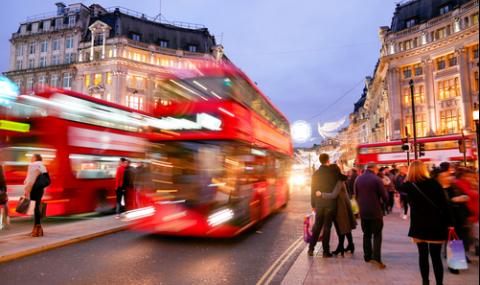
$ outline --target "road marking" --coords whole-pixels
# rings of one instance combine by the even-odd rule
[[[282,254],[270,267],[262,276],[256,284],[257,285],[265,285],[269,284],[275,275],[278,271],[288,259],[296,250],[303,242],[303,237],[300,237],[292,243],[289,248],[286,249]]]

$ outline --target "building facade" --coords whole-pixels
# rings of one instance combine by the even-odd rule
[[[368,92],[365,107],[368,111],[370,130],[369,142],[397,140],[406,135],[406,129],[411,136],[413,127],[412,120],[410,89],[410,81],[413,81],[417,137],[434,136],[459,133],[464,130],[473,130],[473,122],[472,113],[474,104],[478,104],[479,79],[478,60],[479,37],[478,28],[478,0],[459,0],[455,1],[437,0],[414,0],[397,5],[390,27],[381,27],[379,32],[382,45],[380,58],[372,78],[368,86]]]
[[[161,103],[158,85],[160,80],[170,75],[172,71],[193,69],[197,60],[215,60],[224,55],[221,46],[216,46],[215,39],[204,26],[177,22],[173,23],[161,22],[137,12],[121,8],[105,9],[96,3],[87,7],[81,4],[66,5],[57,2],[57,13],[53,15],[44,15],[28,19],[11,38],[10,71],[5,73],[26,92],[36,86],[43,84],[72,90],[140,110],[147,110],[148,106]]]

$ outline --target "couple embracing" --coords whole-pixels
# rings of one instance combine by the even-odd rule
[[[338,254],[343,255],[345,251],[349,251],[354,252],[354,245],[351,231],[356,227],[356,221],[351,206],[345,183],[347,176],[343,175],[337,164],[330,164],[328,154],[322,153],[319,158],[321,165],[319,169],[313,174],[311,188],[311,205],[315,212],[315,223],[313,228],[312,237],[309,247],[308,254],[313,256],[315,246],[319,238],[321,231],[322,233],[323,258],[328,258]],[[330,252],[329,241],[330,243],[330,234],[332,223],[334,224],[338,237],[339,243],[335,251]],[[344,244],[345,236],[349,242],[345,249]]]

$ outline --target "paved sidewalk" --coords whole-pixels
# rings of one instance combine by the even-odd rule
[[[5,229],[0,236],[0,263],[47,250],[58,247],[104,235],[122,230],[126,228],[126,223],[119,221],[113,216],[107,216],[61,224],[49,224],[43,225],[44,233],[43,237],[34,238],[30,236],[32,226],[25,227],[21,225],[20,230],[15,228],[15,224],[10,225],[11,231]]]
[[[327,284],[331,285],[350,284],[380,284],[397,285],[422,284],[418,264],[418,256],[416,247],[407,235],[409,224],[409,219],[403,221],[396,212],[384,218],[382,253],[383,262],[387,265],[386,269],[381,270],[369,263],[365,263],[363,259],[362,240],[362,233],[359,225],[353,233],[356,248],[353,256],[348,253],[343,257],[336,257],[325,259],[321,258],[321,249],[317,248],[316,254],[313,258],[307,256],[307,246],[299,256],[283,280],[281,285],[314,284]],[[448,272],[445,261],[444,284],[460,284],[464,285],[479,284],[479,258],[470,253],[472,261],[468,270],[461,271],[460,275],[454,275]],[[336,234],[333,229],[332,234],[331,248],[335,249],[337,244]],[[430,284],[435,284],[432,267],[430,265]]]

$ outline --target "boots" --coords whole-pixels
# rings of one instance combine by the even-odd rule
[[[43,230],[41,226],[42,225],[34,225],[34,227],[31,234],[32,237],[38,237],[43,236]]]

